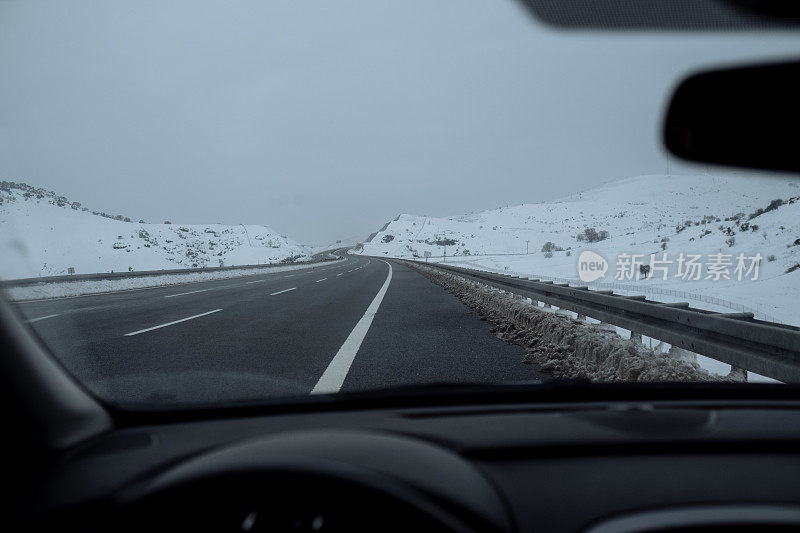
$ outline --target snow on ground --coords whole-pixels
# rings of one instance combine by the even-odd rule
[[[10,299],[15,301],[73,297],[93,294],[143,289],[163,286],[188,284],[197,282],[273,273],[299,269],[314,268],[325,265],[330,263],[309,263],[303,264],[256,268],[209,271],[177,274],[170,274],[102,280],[65,281],[44,283],[34,285],[6,288],[5,295]]]
[[[362,254],[421,259],[426,251],[433,254],[432,260],[530,277],[578,282],[578,256],[586,249],[604,256],[610,268],[603,278],[587,285],[653,295],[665,301],[689,300],[693,306],[713,310],[753,310],[758,318],[800,325],[800,269],[787,273],[800,259],[800,182],[792,178],[749,178],[734,176],[675,176],[653,175],[625,179],[559,200],[502,208],[473,214],[441,218],[401,215],[363,244]],[[730,255],[729,280],[706,279],[706,268],[699,281],[677,278],[677,260],[680,254],[701,254],[703,263],[708,264],[710,254]],[[641,260],[648,264],[652,253],[671,261],[665,281],[661,271],[651,279],[615,279],[619,254],[642,254]],[[734,271],[739,253],[749,258],[761,254],[758,279],[737,280]],[[588,228],[608,232],[608,238],[591,243],[577,239]],[[749,217],[778,198],[785,203],[752,218]],[[542,248],[550,241],[555,249],[548,254]]]
[[[90,273],[188,268],[220,265],[220,261],[227,266],[277,263],[290,258],[299,260],[311,254],[309,249],[262,225],[182,224],[156,224],[126,221],[122,216],[114,217],[84,207],[52,192],[19,183],[0,182],[0,262],[0,277],[10,279],[67,274],[70,266],[78,273]]]
[[[752,311],[757,318],[800,326],[800,182],[795,178],[765,177],[756,179],[737,176],[679,176],[651,175],[624,179],[559,200],[501,208],[473,214],[438,218],[402,214],[375,233],[357,252],[370,255],[421,259],[426,251],[433,255],[429,260],[527,277],[582,284],[626,294],[646,294],[652,299],[669,302],[688,301],[694,307],[718,311]],[[667,280],[659,270],[653,278],[641,275],[616,279],[620,254],[641,254],[640,261],[648,265],[652,254],[658,260],[666,258]],[[602,278],[588,284],[578,279],[578,258],[585,249],[599,254],[608,262],[608,270]],[[680,255],[701,254],[702,271],[699,281],[679,276],[677,259]],[[728,279],[707,279],[712,254],[729,255]],[[738,280],[735,270],[739,253],[746,258],[761,256],[755,281],[752,272]],[[729,366],[700,356],[700,366],[716,373],[727,373]],[[586,229],[594,229],[593,239],[607,233],[607,238],[588,243]]]

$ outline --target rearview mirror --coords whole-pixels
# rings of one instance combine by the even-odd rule
[[[800,172],[800,62],[785,63],[710,71],[694,75],[683,81],[673,95],[667,115],[664,130],[664,139],[667,149],[677,156],[692,161],[755,168]]]

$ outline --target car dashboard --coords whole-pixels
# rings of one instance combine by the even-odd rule
[[[35,485],[28,514],[35,528],[74,531],[209,530],[220,531],[550,531],[606,533],[672,531],[781,531],[800,528],[800,404],[792,402],[668,401],[641,402],[622,401],[569,404],[506,404],[400,408],[371,408],[167,422],[117,429],[66,451]]]

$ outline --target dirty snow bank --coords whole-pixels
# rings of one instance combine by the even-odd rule
[[[27,300],[61,298],[103,293],[194,283],[198,282],[266,274],[308,268],[315,268],[329,263],[320,263],[274,267],[255,268],[178,274],[168,274],[153,276],[134,277],[102,280],[69,281],[45,283],[21,287],[11,287],[6,289],[5,294],[9,299],[16,301]]]
[[[663,353],[656,353],[642,345],[619,337],[615,332],[598,325],[576,320],[568,316],[541,311],[524,300],[514,299],[511,295],[475,282],[465,280],[454,275],[416,264],[409,264],[434,282],[455,295],[493,325],[493,330],[500,339],[524,347],[527,352],[526,362],[538,364],[542,370],[552,373],[555,378],[589,379],[595,381],[739,381],[741,377],[712,375],[694,362],[675,359]]]

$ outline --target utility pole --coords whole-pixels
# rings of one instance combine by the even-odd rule
[[[669,153],[666,154],[667,164],[667,176],[671,178],[670,161]]]
[[[529,244],[530,240],[526,240],[525,243],[526,241],[526,256],[529,252]]]
[[[443,262],[446,263],[446,243],[443,247],[444,249]]]
[[[253,245],[246,227],[245,224],[240,224],[243,228],[248,240],[249,245],[252,249]]]

